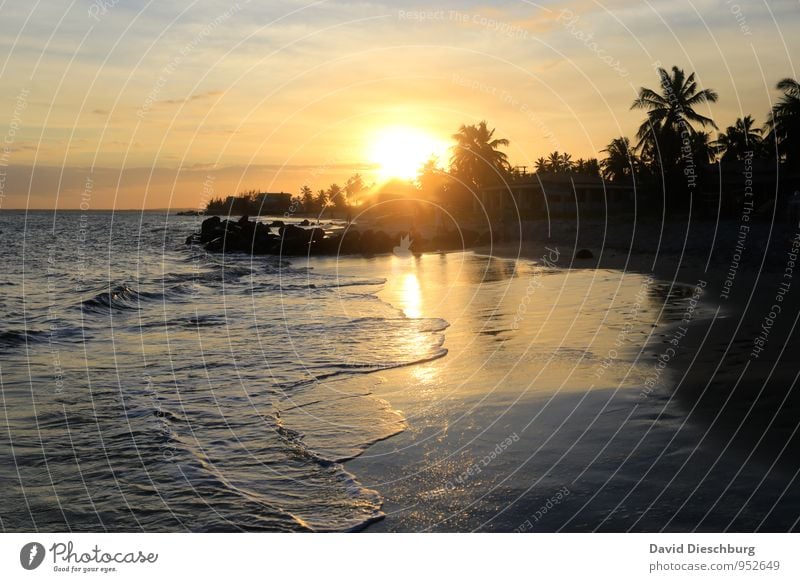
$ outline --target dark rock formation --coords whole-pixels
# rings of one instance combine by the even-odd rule
[[[217,215],[203,220],[201,225],[200,242],[205,243],[219,236],[218,230],[221,224],[221,220]]]
[[[360,252],[360,244],[361,234],[359,231],[352,229],[347,229],[338,240],[339,241],[338,248],[339,246],[338,252],[342,254],[352,254]]]
[[[383,231],[366,230],[361,234],[359,247],[359,251],[363,254],[369,255],[389,253],[395,245],[391,238]]]
[[[186,245],[201,243],[208,252],[237,252],[260,255],[267,254],[296,256],[303,255],[324,255],[355,254],[374,255],[394,252],[413,253],[464,249],[480,241],[478,233],[465,230],[440,233],[431,240],[425,239],[417,230],[392,236],[381,230],[358,231],[351,227],[329,234],[321,227],[303,228],[295,224],[287,224],[282,221],[273,221],[270,226],[251,220],[246,215],[236,220],[223,220],[218,216],[212,216],[202,222],[200,232],[187,238]],[[277,235],[272,232],[270,227],[277,227]],[[306,220],[299,224],[312,225]]]

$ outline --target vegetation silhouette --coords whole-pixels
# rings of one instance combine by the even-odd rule
[[[779,191],[779,199],[800,188],[797,173],[800,168],[800,84],[792,78],[781,79],[775,87],[783,94],[769,113],[765,125],[759,126],[752,115],[743,116],[712,138],[708,130],[717,129],[717,122],[697,110],[716,103],[720,97],[714,89],[700,88],[694,72],[688,74],[675,65],[670,70],[658,68],[659,89],[641,87],[630,109],[644,111],[646,115],[637,129],[635,146],[627,136],[614,137],[601,152],[606,157],[573,160],[571,153],[556,151],[535,160],[533,168],[539,175],[580,175],[635,187],[639,212],[670,218],[683,216],[693,203],[715,198],[722,213],[734,211],[741,197],[743,165],[753,170],[761,204],[769,201],[770,192]],[[415,185],[421,197],[443,206],[457,214],[475,211],[474,201],[482,189],[514,184],[530,177],[526,167],[512,165],[504,149],[510,145],[509,140],[498,136],[484,119],[476,124],[462,124],[453,135],[452,156],[442,168],[439,159],[432,157],[420,167]],[[375,184],[367,185],[361,174],[354,174],[341,186],[335,183],[315,192],[306,184],[291,201],[292,213],[317,215],[330,214],[348,215],[375,192]],[[205,211],[209,214],[260,214],[257,191],[241,193],[235,200],[212,199]]]

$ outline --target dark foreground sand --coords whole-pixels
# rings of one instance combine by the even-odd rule
[[[742,239],[738,224],[692,226],[683,237],[675,224],[660,234],[656,228],[632,229],[587,225],[580,233],[530,228],[523,239],[472,252],[422,256],[410,261],[394,257],[371,271],[389,280],[382,296],[412,317],[442,317],[451,323],[444,343],[450,354],[437,361],[375,375],[374,393],[402,412],[408,423],[407,431],[375,445],[346,465],[360,481],[384,494],[386,519],[370,527],[370,531],[725,531],[782,531],[798,529],[800,499],[797,427],[800,411],[794,386],[800,368],[795,328],[800,308],[800,272],[793,272],[794,231],[791,225],[755,229]],[[591,248],[596,258],[574,261],[575,248]]]

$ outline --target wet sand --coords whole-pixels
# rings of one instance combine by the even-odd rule
[[[719,299],[728,264],[709,261],[699,253],[649,255],[608,249],[593,260],[573,261],[574,246],[529,242],[492,248],[493,258],[470,252],[374,262],[370,273],[388,278],[382,297],[412,317],[440,317],[450,322],[444,346],[450,351],[444,359],[374,375],[374,393],[403,414],[408,426],[403,433],[376,444],[346,466],[365,485],[384,495],[386,518],[368,528],[372,531],[784,531],[798,528],[800,495],[795,478],[800,464],[792,455],[797,417],[792,388],[797,370],[793,332],[800,290],[785,298],[785,315],[776,319],[768,345],[757,359],[748,356],[781,274],[775,267],[766,273],[742,264],[730,298]]]

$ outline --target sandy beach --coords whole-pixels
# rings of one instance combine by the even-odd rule
[[[798,409],[792,389],[798,368],[794,360],[797,293],[785,293],[781,302],[787,316],[774,318],[767,344],[756,358],[752,349],[785,272],[780,263],[792,249],[789,233],[779,232],[764,262],[756,251],[739,263],[735,284],[724,299],[720,294],[729,275],[724,238],[704,253],[687,243],[686,252],[624,252],[625,234],[596,245],[587,235],[571,245],[562,239],[516,241],[473,252],[423,255],[412,259],[393,257],[385,267],[387,283],[380,296],[412,317],[440,317],[451,323],[445,333],[448,356],[425,364],[382,372],[375,376],[372,391],[406,418],[407,430],[372,447],[345,466],[364,484],[385,496],[385,519],[369,527],[369,531],[782,531],[796,529],[800,494],[795,482],[798,465],[787,453],[795,442]],[[591,248],[596,259],[574,260],[576,248]]]

